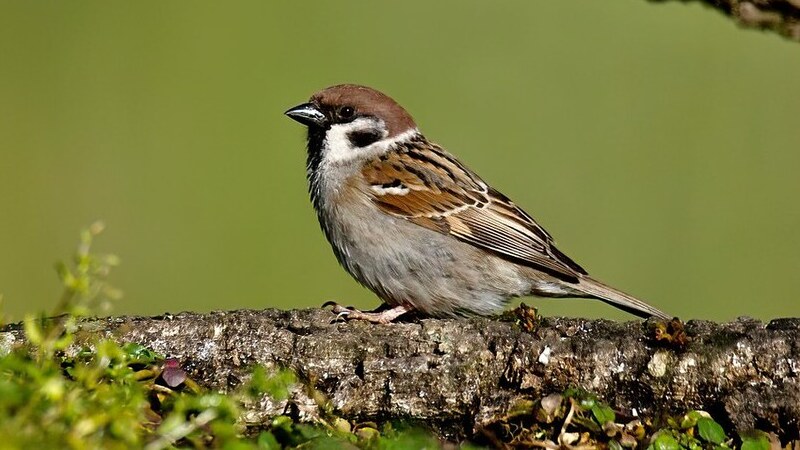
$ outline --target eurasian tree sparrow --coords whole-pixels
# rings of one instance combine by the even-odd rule
[[[549,297],[580,297],[598,299],[639,316],[666,319],[670,316],[638,299],[591,278],[585,270],[557,249],[552,238],[534,219],[450,154],[424,137],[409,114],[391,98],[369,87],[347,84],[330,87],[314,94],[308,102],[287,110],[285,114],[308,127],[307,174],[310,194],[319,222],[340,264],[359,282],[373,291],[391,308],[380,312],[363,312],[336,305],[334,310],[351,318],[386,323],[411,310],[434,318],[498,313],[511,297],[530,295]]]

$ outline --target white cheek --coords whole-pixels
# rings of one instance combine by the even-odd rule
[[[327,151],[325,153],[324,158],[326,162],[334,164],[346,162],[369,153],[370,148],[379,142],[366,147],[361,148],[353,146],[348,137],[349,134],[354,131],[372,128],[383,128],[383,124],[373,119],[359,118],[349,123],[332,125],[326,135],[325,146]]]
[[[349,123],[333,125],[327,132],[324,145],[323,160],[322,165],[342,165],[357,159],[366,159],[382,154],[399,142],[407,141],[420,132],[415,128],[389,138],[384,137],[388,134],[382,121],[368,118],[359,118]],[[352,132],[373,128],[383,129],[384,138],[364,147],[354,147],[347,136]]]
[[[362,162],[385,153],[399,143],[407,141],[420,133],[416,128],[390,138],[385,138],[365,147],[353,147],[347,135],[357,129],[362,129],[366,127],[374,127],[375,123],[364,123],[364,119],[358,119],[350,124],[333,125],[327,132],[322,153],[322,160],[318,168],[318,176],[321,192],[336,192],[341,188],[342,184],[355,174],[360,172]],[[384,194],[406,195],[402,188],[388,188]],[[360,124],[353,125],[360,120]]]

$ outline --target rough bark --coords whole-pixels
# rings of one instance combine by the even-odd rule
[[[710,6],[736,21],[741,26],[751,28],[763,29],[778,33],[794,41],[800,41],[800,0],[698,0],[704,4]],[[699,1],[697,0],[678,0],[684,2]],[[669,0],[652,0],[659,2],[665,2]]]
[[[428,320],[379,326],[362,322],[332,323],[334,315],[323,309],[188,313],[150,317],[113,317],[83,321],[76,346],[100,337],[143,344],[167,356],[177,358],[196,381],[212,389],[231,390],[242,383],[253,364],[292,367],[306,383],[329,398],[337,414],[351,420],[380,422],[392,419],[420,420],[450,438],[468,437],[488,421],[504,414],[510,405],[523,398],[534,399],[572,387],[582,387],[609,402],[617,410],[645,415],[703,409],[736,430],[758,429],[775,432],[783,441],[800,437],[800,319],[779,319],[766,324],[747,318],[724,324],[693,320],[685,325],[687,345],[671,345],[655,339],[655,322],[627,322],[558,318],[545,318],[533,331],[526,331],[516,323],[490,319]],[[319,409],[309,389],[297,388],[289,402],[252,404],[246,420],[255,423],[289,410],[299,418],[313,419]],[[25,340],[19,325],[0,330],[0,354]]]

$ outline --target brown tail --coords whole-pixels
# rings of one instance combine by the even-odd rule
[[[588,276],[585,276],[580,278],[580,284],[574,288],[591,296],[618,308],[642,318],[655,317],[660,319],[669,320],[674,317],[667,314],[634,297],[609,286]]]

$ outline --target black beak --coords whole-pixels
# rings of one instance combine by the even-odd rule
[[[300,123],[307,126],[316,126],[320,127],[324,126],[327,120],[324,114],[312,103],[305,103],[289,109],[284,114]]]

